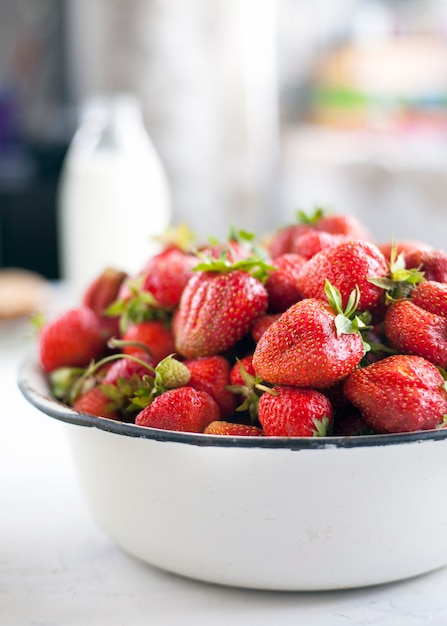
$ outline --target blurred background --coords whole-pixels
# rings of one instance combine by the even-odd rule
[[[295,211],[320,205],[359,216],[379,241],[410,237],[443,248],[447,221],[447,3],[443,0],[291,0],[14,0],[0,0],[0,266],[28,268],[54,280],[63,274],[64,241],[60,231],[61,185],[69,147],[77,130],[86,122],[81,113],[104,95],[116,103],[120,94],[132,95],[141,108],[145,128],[168,182],[169,200],[154,191],[155,183],[142,187],[143,205],[152,216],[170,214],[173,223],[187,222],[200,238],[226,235],[230,224],[260,234],[294,219]],[[113,202],[121,202],[120,228],[123,239],[145,228],[131,210],[138,204],[135,183],[128,177],[128,195],[113,194]],[[88,209],[85,227],[96,230],[98,239],[107,237],[112,208],[100,201]],[[149,170],[141,179],[152,181]],[[72,237],[83,237],[73,229]]]

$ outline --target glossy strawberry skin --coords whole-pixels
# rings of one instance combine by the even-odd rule
[[[327,280],[341,292],[343,305],[345,307],[352,291],[358,286],[360,293],[360,300],[357,308],[359,312],[375,308],[379,303],[383,294],[383,290],[369,282],[369,278],[385,277],[388,272],[388,265],[383,255],[375,245],[366,241],[356,241],[352,240],[325,249],[318,253],[308,261],[299,274],[297,281],[297,286],[303,298],[317,298],[326,301],[325,284]]]
[[[105,333],[109,336],[119,336],[119,318],[105,315],[105,311],[109,305],[116,300],[123,284],[127,277],[127,274],[113,268],[106,268],[98,277],[89,284],[82,297],[82,304],[92,309],[98,315]]]
[[[316,435],[317,427],[316,422],[322,422],[325,417],[329,425],[333,419],[331,403],[325,395],[314,389],[303,389],[287,386],[276,386],[272,389],[276,395],[266,392],[260,397],[258,408],[259,420],[266,436],[299,437],[311,437]]]
[[[123,341],[139,342],[147,346],[149,350],[154,362],[157,363],[170,354],[175,353],[174,339],[171,330],[163,322],[156,320],[152,320],[130,325],[122,337]],[[139,347],[129,346],[125,346],[122,351],[126,354],[140,355],[144,349]]]
[[[394,355],[355,371],[348,376],[344,385],[344,394],[360,411],[365,422],[378,433],[410,432],[435,428],[443,422],[443,416],[447,414],[447,393],[444,388],[444,380],[438,369],[424,358],[410,355]]]
[[[193,358],[218,354],[228,350],[249,332],[255,320],[266,311],[268,299],[266,289],[262,283],[245,271],[235,270],[221,273],[209,272],[199,272],[191,279],[183,292],[179,307],[173,321],[176,351],[187,358]]]
[[[255,426],[218,420],[210,423],[205,429],[204,434],[220,435],[227,436],[251,436],[249,437],[263,436],[264,434],[261,428]]]
[[[271,313],[284,311],[290,306],[302,298],[296,285],[297,278],[300,271],[306,262],[304,258],[297,254],[290,253],[279,256],[275,260],[274,265],[276,269],[270,273],[265,283],[269,301],[268,308]]]
[[[95,312],[88,307],[81,306],[67,311],[45,325],[42,329],[39,336],[39,357],[43,370],[48,373],[62,366],[84,367],[88,365],[90,361],[97,358],[103,350],[105,343],[102,327],[99,319]]]
[[[442,283],[435,281],[423,281],[414,288],[411,294],[411,298],[414,303],[425,310],[440,316],[447,318],[447,283]]]
[[[402,300],[389,305],[384,322],[384,329],[389,344],[399,352],[405,354],[412,354],[424,357],[431,362],[443,368],[447,368],[447,319],[423,309],[410,300]]]
[[[151,293],[159,304],[164,307],[176,307],[179,303],[183,291],[186,285],[194,273],[193,269],[199,260],[194,255],[184,252],[177,248],[173,247],[165,250],[152,258],[146,266],[143,273],[145,277],[141,290]]]
[[[120,417],[119,411],[116,410],[110,407],[111,401],[102,391],[99,387],[94,387],[74,401],[73,405],[73,409],[81,413],[92,415],[99,417],[104,417],[110,419],[118,420]]]
[[[227,419],[231,417],[234,413],[236,408],[236,396],[226,388],[230,383],[230,377],[231,365],[222,355],[215,355],[208,357],[201,357],[194,359],[184,361],[191,375],[188,385],[199,391],[205,391],[215,400],[220,409],[222,418]]]
[[[329,305],[317,299],[306,299],[295,304],[280,316],[262,335],[253,353],[253,365],[256,372],[262,379],[273,384],[320,388],[330,387],[348,375],[360,362],[364,354],[363,342],[359,334],[342,334],[338,337],[335,325],[335,314]]]
[[[218,406],[207,392],[198,391],[190,386],[186,386],[167,391],[155,398],[153,402],[142,410],[136,417],[135,424],[142,426],[177,431],[202,433],[210,423],[220,419],[220,411]]]

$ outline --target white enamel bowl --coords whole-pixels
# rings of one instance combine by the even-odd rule
[[[274,590],[324,590],[367,586],[404,579],[447,565],[447,429],[399,435],[283,439],[279,438],[237,438],[169,432],[122,423],[77,413],[50,398],[45,378],[35,361],[23,365],[18,382],[23,395],[40,411],[67,424],[80,481],[93,516],[108,535],[127,552],[155,566],[195,579],[232,586]]]

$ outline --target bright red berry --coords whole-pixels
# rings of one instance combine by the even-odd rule
[[[344,307],[347,303],[351,293],[357,286],[360,292],[360,299],[358,305],[358,311],[364,311],[375,308],[379,303],[384,293],[383,289],[371,283],[370,278],[386,277],[388,273],[388,265],[383,255],[375,245],[366,241],[357,241],[353,240],[323,249],[308,261],[299,274],[297,281],[297,285],[303,298],[317,298],[325,301],[325,284],[327,280],[340,291]]]
[[[216,402],[220,409],[222,418],[227,419],[232,416],[236,408],[236,398],[234,394],[226,388],[230,383],[230,375],[231,365],[222,355],[215,355],[208,357],[201,357],[184,361],[184,363],[190,372],[191,376],[188,385],[198,390],[207,392]]]
[[[189,282],[184,291],[173,322],[176,351],[187,358],[215,355],[228,350],[249,332],[255,320],[266,311],[268,299],[266,289],[260,281],[246,271],[234,270],[226,272],[199,271]]]
[[[422,357],[406,355],[393,355],[366,367],[357,369],[346,378],[344,392],[348,399],[360,410],[363,420],[377,432],[409,432],[436,428],[443,423],[447,410],[447,396],[442,375],[434,365]]]
[[[83,367],[88,365],[90,361],[97,358],[101,353],[105,344],[101,323],[96,313],[88,307],[82,306],[65,312],[55,319],[47,323],[42,329],[39,336],[39,356],[41,365],[46,372],[50,372],[61,366],[76,366]]]
[[[156,398],[138,414],[135,421],[137,425],[168,430],[202,433],[208,424],[220,418],[220,411],[218,406],[211,396],[205,392],[200,391],[188,386],[166,391]]]
[[[156,364],[167,356],[175,351],[174,341],[171,329],[162,322],[157,320],[151,320],[130,325],[122,336],[122,340],[127,342],[136,343],[136,345],[126,345],[121,350],[126,354],[131,354],[138,355],[144,352],[144,347],[137,345],[141,344],[145,345]]]
[[[333,419],[331,403],[325,395],[314,389],[303,389],[287,386],[277,386],[273,388],[273,393],[266,392],[261,396],[258,406],[258,417],[264,432],[266,436],[301,437],[324,436]]]

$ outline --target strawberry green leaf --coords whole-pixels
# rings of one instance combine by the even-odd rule
[[[330,424],[329,420],[327,416],[323,416],[321,420],[315,418],[314,417],[312,421],[314,425],[313,433],[313,437],[325,437],[328,433],[329,426]]]

